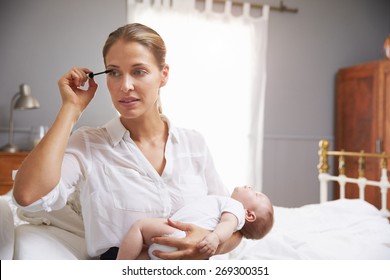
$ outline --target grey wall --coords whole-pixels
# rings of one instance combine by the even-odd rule
[[[126,23],[126,0],[109,1],[103,0],[22,0],[14,1],[8,0],[2,2],[0,10],[0,48],[1,52],[0,83],[0,124],[1,130],[0,145],[7,143],[6,130],[8,125],[10,101],[12,97],[18,90],[21,83],[26,83],[30,85],[34,96],[40,101],[41,106],[40,110],[22,111],[15,111],[14,116],[16,133],[15,137],[18,145],[25,148],[29,146],[30,130],[32,126],[43,125],[50,126],[59,108],[61,101],[57,86],[58,79],[73,66],[80,66],[87,67],[94,71],[104,70],[104,66],[101,53],[102,47],[109,33],[117,27]],[[88,124],[93,126],[103,124],[114,114],[114,110],[107,106],[111,101],[105,83],[104,77],[96,77],[99,84],[99,91],[91,105],[84,113],[77,126]]]
[[[284,0],[285,5],[299,8],[299,14],[271,12],[269,31],[268,60],[268,75],[265,118],[264,185],[263,189],[278,206],[296,206],[318,202],[317,161],[317,143],[320,138],[333,139],[334,101],[334,76],[340,67],[382,58],[382,48],[385,37],[390,33],[390,0]],[[7,143],[7,129],[10,101],[21,83],[28,83],[41,104],[40,110],[15,112],[16,142],[23,147],[28,147],[30,126],[51,125],[61,103],[56,84],[61,75],[73,66],[85,66],[95,71],[104,69],[101,54],[102,46],[109,32],[126,22],[126,0],[109,1],[103,0],[7,0],[2,2],[0,13],[0,146]],[[101,125],[113,116],[114,110],[106,105],[111,103],[105,84],[104,77],[98,77],[99,91],[92,104],[83,115],[78,125]],[[265,0],[257,2],[278,5],[279,1]]]
[[[339,68],[355,64],[384,58],[382,49],[385,38],[390,32],[390,0],[289,0],[284,3],[290,6],[299,8],[299,14],[290,14],[272,13],[270,19],[268,61],[268,77],[266,94],[264,164],[264,190],[277,205],[294,206],[319,202],[319,192],[316,166],[318,162],[317,152],[319,139],[324,138],[334,140],[334,114],[335,74]]]

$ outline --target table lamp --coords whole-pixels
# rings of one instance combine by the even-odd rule
[[[390,33],[386,38],[384,44],[384,49],[385,57],[388,59],[390,59]]]
[[[38,100],[34,98],[31,94],[31,89],[29,85],[25,84],[20,84],[20,91],[14,95],[11,101],[10,113],[9,126],[9,139],[8,144],[0,148],[1,151],[14,153],[19,151],[19,149],[13,142],[14,127],[13,122],[13,111],[15,110],[36,109],[40,107]]]

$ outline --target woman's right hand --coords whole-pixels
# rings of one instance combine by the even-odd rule
[[[58,84],[62,99],[63,105],[69,105],[73,106],[81,114],[88,105],[94,96],[98,86],[94,80],[95,79],[88,79],[87,73],[91,72],[88,68],[82,68],[74,67],[59,79]],[[85,89],[81,88],[88,82],[88,87]]]

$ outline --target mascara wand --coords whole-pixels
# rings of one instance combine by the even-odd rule
[[[87,77],[90,79],[95,78],[93,77],[97,75],[106,74],[112,72],[112,70],[106,70],[106,71],[95,73],[91,72],[87,74]]]

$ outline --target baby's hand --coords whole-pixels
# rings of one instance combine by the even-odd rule
[[[216,233],[212,232],[206,236],[205,237],[201,242],[199,242],[197,246],[198,246],[200,252],[208,255],[209,257],[215,254],[216,251],[220,241],[218,236]]]

